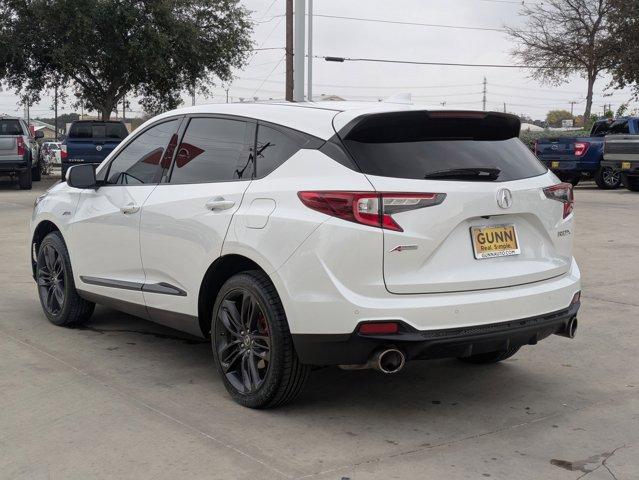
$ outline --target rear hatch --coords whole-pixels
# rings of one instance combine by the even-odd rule
[[[519,122],[514,116],[479,112],[440,112],[408,111],[367,115],[351,122],[338,132],[345,145],[377,191],[382,192],[384,208],[394,212],[392,218],[399,228],[384,228],[383,272],[387,289],[392,293],[407,294],[467,291],[510,286],[545,280],[565,273],[570,269],[571,253],[568,245],[556,245],[557,229],[564,221],[562,203],[547,198],[544,189],[555,182],[546,169],[518,138]],[[436,195],[417,207],[403,204],[405,197],[423,193]]]
[[[83,162],[92,163],[100,163],[128,134],[126,128],[122,122],[75,121],[72,125],[66,140],[67,162],[74,163],[79,163]]]

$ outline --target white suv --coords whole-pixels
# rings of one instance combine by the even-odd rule
[[[230,104],[201,106],[168,112],[145,123],[110,154],[95,172],[89,164],[70,168],[66,183],[58,184],[37,200],[31,224],[31,260],[42,306],[50,322],[67,327],[87,321],[97,302],[195,335],[210,337],[220,375],[234,400],[247,407],[274,407],[294,399],[301,390],[313,365],[337,365],[347,368],[375,368],[388,374],[401,370],[406,360],[451,357],[474,363],[492,363],[512,356],[522,345],[531,345],[552,334],[574,336],[580,293],[580,272],[572,256],[573,212],[572,186],[559,182],[518,139],[520,121],[512,115],[482,112],[426,111],[413,105],[329,103],[325,104]]]

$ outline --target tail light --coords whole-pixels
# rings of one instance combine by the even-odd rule
[[[403,231],[402,227],[392,218],[393,214],[441,204],[445,200],[446,194],[440,193],[408,193],[333,191],[300,191],[298,196],[304,205],[319,212],[345,220],[370,226],[397,231]]]
[[[67,159],[68,158],[67,145],[65,144],[61,144],[60,149],[60,153],[61,161],[63,161]]]
[[[565,218],[573,211],[574,203],[573,186],[568,183],[561,183],[543,189],[545,196],[550,199],[558,201],[563,203],[563,218]]]
[[[18,136],[17,139],[17,155],[20,156],[24,156],[26,152],[24,140],[22,136]]]
[[[587,142],[576,142],[574,148],[574,152],[575,156],[580,157],[584,155],[587,151],[591,143]]]

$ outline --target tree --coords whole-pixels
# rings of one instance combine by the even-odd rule
[[[520,64],[534,66],[531,76],[545,83],[558,85],[567,81],[569,74],[577,73],[587,79],[586,104],[584,118],[590,118],[594,84],[601,72],[607,69],[610,49],[608,41],[608,17],[610,10],[609,0],[545,0],[532,6],[524,5],[522,15],[527,16],[527,24],[521,29],[507,27],[508,35],[518,43],[512,53]]]
[[[556,127],[560,127],[562,123],[562,120],[569,120],[573,119],[573,115],[569,111],[565,110],[552,110],[547,113],[546,120],[549,126]]]
[[[616,84],[621,88],[631,85],[634,87],[635,96],[639,96],[639,2],[624,0],[610,0],[611,6],[610,20],[611,34],[609,38],[611,63],[610,71]]]
[[[126,94],[142,95],[145,102],[156,110],[176,107],[180,102],[180,92],[197,86],[202,91],[206,91],[214,75],[222,81],[230,81],[232,68],[243,66],[251,47],[251,25],[247,10],[239,5],[237,0],[0,0],[0,77],[24,97],[37,101],[41,92],[57,83],[71,85],[77,97],[87,109],[100,111],[102,119],[107,119]]]

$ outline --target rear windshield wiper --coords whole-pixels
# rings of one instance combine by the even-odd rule
[[[500,168],[490,167],[470,167],[466,168],[455,168],[440,170],[428,173],[423,177],[426,179],[432,179],[436,178],[445,179],[458,179],[484,181],[491,181],[496,180],[501,172]]]

